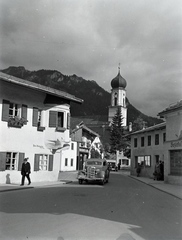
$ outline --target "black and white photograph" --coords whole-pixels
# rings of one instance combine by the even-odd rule
[[[182,239],[182,0],[177,0],[0,0],[0,239],[5,240],[177,240]]]

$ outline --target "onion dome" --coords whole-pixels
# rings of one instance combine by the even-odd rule
[[[125,79],[120,75],[120,68],[118,74],[114,79],[113,77],[113,80],[111,82],[111,86],[114,90],[114,88],[120,88],[118,87],[125,88],[126,88],[127,83]]]

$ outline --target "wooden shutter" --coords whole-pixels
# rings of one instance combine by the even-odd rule
[[[55,111],[49,111],[49,127],[56,127],[57,123],[56,125],[57,121],[57,112]]]
[[[21,171],[22,164],[24,159],[25,155],[24,153],[19,153],[18,167],[18,171]]]
[[[33,108],[33,113],[32,126],[33,126],[37,127],[38,121],[38,108]]]
[[[48,171],[53,171],[53,155],[49,155],[49,162]]]
[[[5,171],[6,161],[6,152],[0,152],[0,171]]]
[[[39,157],[40,155],[39,154],[35,154],[34,161],[34,171],[39,171]]]
[[[9,101],[3,99],[2,112],[2,121],[6,121],[6,123],[9,119]]]
[[[27,105],[22,105],[22,116],[20,116],[26,120],[27,120]],[[25,126],[27,123],[26,121]]]
[[[67,113],[67,129],[70,129],[70,113]]]

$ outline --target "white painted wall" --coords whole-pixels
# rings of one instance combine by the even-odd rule
[[[52,154],[50,149],[48,148],[48,144],[49,140],[58,140],[70,141],[69,134],[69,130],[67,129],[63,132],[56,132],[55,128],[51,128],[48,126],[49,114],[49,110],[61,110],[65,112],[65,122],[67,114],[70,112],[69,105],[64,104],[58,106],[48,105],[44,105],[45,93],[24,87],[13,84],[8,83],[0,80],[0,152],[21,152],[25,153],[25,157],[29,157],[29,162],[30,162],[32,171],[31,176],[32,182],[45,181],[56,181],[58,178],[58,174],[60,169],[61,163],[61,156],[66,156],[63,150],[63,155],[59,152],[54,153],[53,167],[53,171],[34,171],[34,154]],[[7,122],[3,122],[1,119],[2,113],[2,100],[4,99],[19,104],[24,104],[28,106],[27,111],[27,115],[28,123],[20,129],[7,126]],[[42,123],[45,128],[46,129],[42,132],[37,131],[37,127],[32,127],[33,107],[44,109]],[[4,171],[0,171],[0,183],[6,183],[7,174],[9,174],[10,179],[11,183],[20,183],[21,179],[20,171],[14,170],[8,170]],[[71,157],[73,156],[76,160],[75,153],[76,155],[76,146],[75,149],[74,154],[72,150],[69,154],[67,150],[67,154]]]

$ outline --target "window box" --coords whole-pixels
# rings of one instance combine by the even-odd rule
[[[27,119],[16,117],[17,116],[9,118],[8,123],[8,127],[20,128],[29,121],[25,120]]]
[[[66,128],[60,127],[56,127],[56,131],[59,132],[65,132]]]

